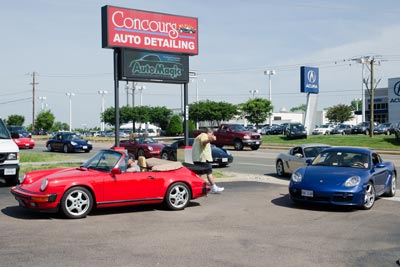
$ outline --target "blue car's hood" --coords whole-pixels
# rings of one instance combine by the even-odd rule
[[[308,166],[304,168],[303,177],[302,182],[306,183],[315,184],[324,183],[324,185],[339,185],[343,184],[346,180],[352,176],[359,176],[362,178],[366,176],[369,171],[368,169],[345,167],[320,166],[319,166]]]

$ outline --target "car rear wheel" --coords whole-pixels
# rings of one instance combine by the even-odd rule
[[[86,217],[90,212],[93,206],[93,197],[91,193],[86,188],[82,187],[73,187],[68,190],[64,195],[61,201],[61,209],[64,215],[68,218],[73,219],[77,219]]]
[[[376,196],[375,190],[373,185],[370,181],[366,186],[365,191],[364,203],[362,207],[365,210],[371,209],[375,202]]]
[[[50,145],[52,144],[48,144],[47,147],[48,152],[52,152],[53,150],[52,146]]]
[[[168,160],[169,160],[168,153],[166,152],[162,152],[161,157],[161,159]]]
[[[243,150],[243,144],[241,140],[235,140],[234,142],[234,146],[235,150]]]
[[[167,207],[172,210],[181,210],[185,208],[188,204],[191,197],[191,192],[189,188],[186,184],[178,182],[171,185],[168,189],[164,200]]]
[[[285,172],[284,167],[282,160],[278,160],[276,164],[276,172],[279,177],[281,177],[285,176]]]
[[[395,196],[396,192],[396,184],[397,182],[396,175],[394,172],[392,175],[390,189],[389,187],[389,191],[386,195],[389,197],[391,197]]]

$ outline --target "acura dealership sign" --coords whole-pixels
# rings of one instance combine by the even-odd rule
[[[318,94],[319,92],[319,69],[314,67],[308,67],[302,66],[300,70],[301,78],[301,92]]]
[[[400,121],[400,78],[391,78],[389,79],[388,80],[388,100],[389,120],[391,122]]]
[[[111,6],[104,6],[102,9],[102,48],[127,48],[144,50],[159,51],[191,55],[198,55],[198,22],[197,18],[158,13],[144,11]]]

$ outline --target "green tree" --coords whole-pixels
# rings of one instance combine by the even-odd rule
[[[305,113],[307,108],[306,104],[303,104],[297,107],[292,107],[290,110],[291,112],[302,111]]]
[[[272,116],[272,113],[273,107],[270,101],[262,98],[253,98],[255,99],[250,99],[246,102],[240,105],[241,107],[242,116],[247,119],[250,123],[255,124],[256,124],[257,127],[260,123],[266,122],[264,121],[271,116]]]
[[[7,120],[4,122],[8,125],[15,125],[22,126],[25,120],[24,116],[20,115],[13,114],[15,115],[9,115]]]
[[[178,135],[183,133],[183,123],[181,117],[178,115],[172,115],[169,124],[167,128],[167,135],[173,136]]]
[[[223,102],[217,102],[206,100],[207,101],[202,101],[190,104],[189,107],[189,119],[195,122],[204,121],[209,121],[211,125],[214,125],[214,121],[218,123],[222,121],[226,121],[230,120],[233,116],[238,114],[237,106],[229,103]]]
[[[69,125],[67,123],[59,122],[61,121],[58,121],[54,122],[50,130],[54,132],[63,130],[64,131],[70,130],[69,129]]]
[[[151,108],[149,115],[149,120],[151,123],[156,124],[163,129],[166,129],[168,125],[170,119],[172,115],[172,110],[169,109],[164,106],[162,107],[155,107]]]
[[[328,108],[326,115],[326,116],[330,122],[341,123],[350,120],[354,118],[352,106],[348,105],[341,104]]]
[[[362,110],[362,100],[360,99],[354,99],[356,100],[352,100],[351,103],[351,107],[352,107],[354,111]]]
[[[35,125],[37,129],[42,129],[46,131],[49,131],[52,127],[55,120],[55,116],[52,114],[50,110],[46,110],[48,111],[41,111],[37,116],[35,121]]]

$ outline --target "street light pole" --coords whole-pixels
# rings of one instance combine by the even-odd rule
[[[277,72],[274,70],[267,70],[263,72],[265,73],[263,74],[268,75],[269,81],[269,100],[272,105],[272,83],[271,76],[275,74]],[[269,125],[272,126],[272,117],[270,117],[269,120]]]
[[[108,91],[104,90],[99,90],[98,92],[100,96],[101,94],[102,100],[101,112],[103,115],[105,107],[104,106],[105,101],[104,100],[104,95],[108,93]],[[105,129],[105,124],[103,120],[101,122],[101,131],[104,131]]]
[[[251,93],[253,98],[254,98],[255,94],[258,94],[259,90],[249,90],[249,93]]]
[[[65,95],[69,97],[69,131],[72,131],[72,96],[75,96],[75,94],[71,92],[67,92],[69,93],[65,93],[67,94]]]
[[[44,96],[39,96],[39,100],[41,101],[41,111],[44,111],[44,106],[45,108],[44,102],[47,98]]]

